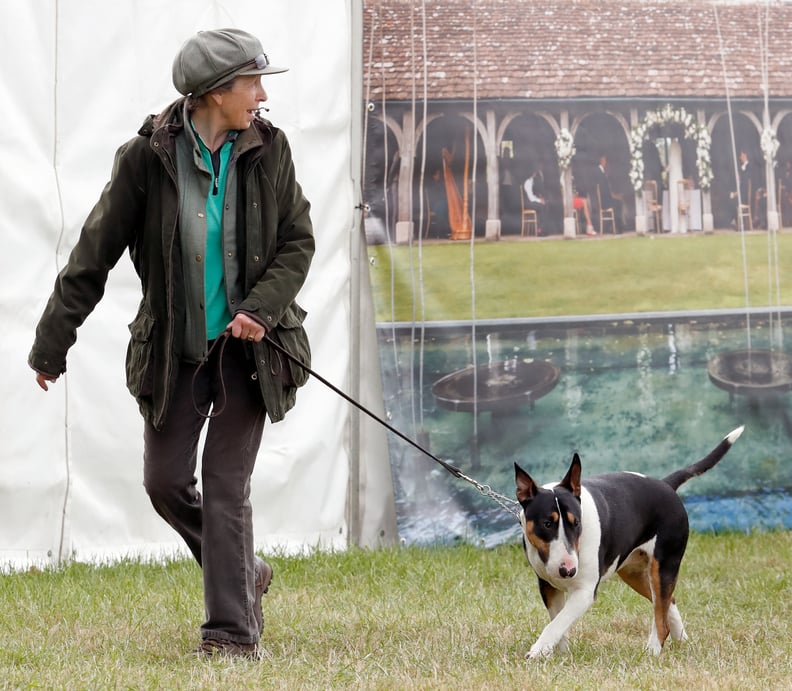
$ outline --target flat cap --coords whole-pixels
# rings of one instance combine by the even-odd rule
[[[285,72],[288,68],[272,66],[259,40],[245,31],[231,28],[199,32],[185,42],[174,59],[172,74],[174,87],[183,95],[200,96],[238,76],[271,74]]]

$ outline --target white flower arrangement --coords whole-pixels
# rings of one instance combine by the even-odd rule
[[[713,177],[710,154],[711,139],[707,128],[696,123],[692,115],[683,108],[674,109],[669,103],[661,108],[647,113],[642,122],[637,125],[632,129],[629,142],[631,155],[631,165],[629,177],[634,190],[639,193],[643,188],[644,176],[644,166],[642,154],[642,145],[654,128],[670,124],[677,124],[681,126],[684,134],[684,138],[696,141],[696,162],[699,185],[701,189],[707,190],[711,185]]]
[[[576,152],[573,136],[567,128],[562,128],[559,133],[555,141],[555,147],[557,155],[559,170],[562,173],[570,166],[572,159]]]
[[[776,165],[775,157],[780,145],[775,132],[769,128],[765,128],[762,132],[760,141],[760,145],[766,162],[771,163],[772,167]]]

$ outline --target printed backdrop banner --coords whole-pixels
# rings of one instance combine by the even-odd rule
[[[703,305],[697,313],[677,313],[672,291],[658,293],[653,312],[628,304],[633,285],[596,262],[605,241],[614,249],[630,238],[686,253],[685,236],[725,234],[733,245],[732,275],[742,274],[741,230],[768,236],[792,224],[792,124],[789,51],[777,50],[792,23],[790,3],[618,0],[592,2],[495,0],[372,0],[365,3],[366,164],[364,173],[371,280],[374,286],[386,403],[392,423],[479,482],[514,500],[514,461],[521,464],[543,483],[561,480],[575,451],[582,455],[584,475],[619,469],[661,476],[702,457],[732,430],[744,424],[746,432],[719,468],[681,488],[695,529],[773,528],[792,525],[792,427],[788,403],[792,366],[780,336],[789,329],[790,309],[761,294],[727,312]],[[400,536],[407,541],[518,539],[515,516],[398,440],[391,443]],[[573,314],[549,313],[558,281],[537,278],[539,249],[572,251],[581,264],[572,289],[579,298]],[[629,307],[624,314],[608,314],[591,303],[605,285],[620,285]],[[769,259],[761,280],[780,273]]]
[[[184,40],[198,30],[234,26],[258,35],[273,63],[291,68],[285,73],[265,78],[270,120],[286,131],[292,145],[298,177],[312,205],[317,247],[313,269],[298,299],[309,312],[306,327],[312,340],[315,369],[344,389],[358,378],[350,367],[352,347],[350,239],[356,231],[354,116],[358,112],[356,58],[360,38],[353,37],[360,10],[349,0],[195,2],[191,0],[64,3],[44,0],[33,3],[3,2],[0,6],[0,97],[4,126],[0,135],[2,197],[0,275],[3,334],[0,344],[4,396],[0,404],[0,563],[56,562],[65,558],[102,559],[133,554],[185,554],[177,535],[154,514],[142,485],[142,420],[124,384],[124,361],[129,334],[127,326],[136,313],[141,290],[128,256],[112,271],[103,300],[78,333],[78,341],[69,353],[68,372],[44,394],[26,363],[35,325],[85,218],[108,179],[115,149],[136,133],[147,114],[158,112],[178,96],[171,83],[171,61]],[[392,541],[390,479],[385,452],[367,453],[368,463],[358,467],[348,404],[312,379],[299,393],[297,406],[282,423],[267,426],[251,489],[257,546],[292,551],[316,547],[344,548],[353,518],[364,543]],[[364,428],[363,443],[381,447],[384,437]],[[354,515],[349,517],[350,476],[356,481]]]

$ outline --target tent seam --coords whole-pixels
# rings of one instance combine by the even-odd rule
[[[58,166],[59,140],[58,100],[59,34],[60,1],[56,0],[55,5],[54,52],[53,109],[53,139],[52,162],[60,222],[60,227],[56,244],[55,255],[56,271],[60,272],[61,268],[59,259],[65,235],[65,219],[62,189]],[[65,484],[57,552],[57,563],[63,560],[67,532],[68,508],[71,486],[70,440],[69,429],[69,397],[68,378],[65,372],[63,376],[64,386],[64,444]]]

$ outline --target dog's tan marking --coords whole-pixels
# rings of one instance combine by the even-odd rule
[[[550,546],[547,542],[541,539],[535,534],[534,529],[535,525],[534,521],[530,520],[525,522],[525,527],[524,531],[526,538],[531,546],[536,550],[543,562],[546,562],[549,556]]]
[[[617,572],[620,578],[630,587],[635,591],[650,601],[652,601],[652,596],[651,587],[649,579],[649,555],[643,550],[634,552]]]
[[[670,632],[670,626],[668,616],[668,610],[673,599],[672,595],[674,584],[669,587],[663,588],[659,570],[660,566],[658,561],[652,557],[650,567],[650,576],[652,589],[654,596],[654,606],[655,624],[659,643],[661,648],[664,644]]]

